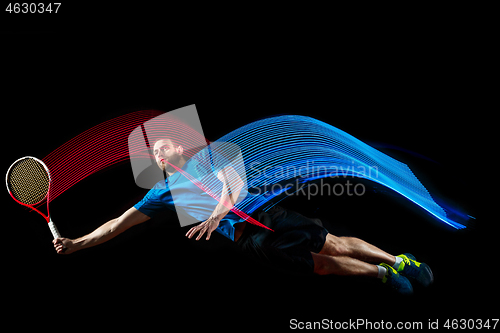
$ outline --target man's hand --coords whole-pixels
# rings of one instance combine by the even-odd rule
[[[231,210],[235,203],[244,184],[239,176],[232,167],[227,167],[220,170],[217,175],[218,179],[223,183],[221,198],[211,215],[207,220],[196,226],[191,228],[185,235],[190,239],[198,232],[200,232],[196,239],[198,241],[206,232],[207,234],[206,240],[209,240],[212,233],[218,226],[222,218]]]
[[[76,249],[75,245],[73,241],[73,240],[66,238],[57,238],[52,241],[55,249],[58,254],[68,254],[72,253],[77,250]]]
[[[186,236],[190,239],[197,233],[195,232],[199,232],[199,234],[196,239],[198,241],[207,231],[207,235],[206,240],[209,240],[212,233],[218,226],[220,221],[214,217],[210,217],[210,218],[200,224],[196,226],[191,228],[186,234]]]

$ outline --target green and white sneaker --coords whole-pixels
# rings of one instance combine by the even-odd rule
[[[418,262],[414,256],[408,253],[404,253],[404,254],[397,256],[403,259],[397,270],[401,274],[413,280],[415,280],[425,287],[429,286],[434,280],[433,274],[430,268],[427,264]]]

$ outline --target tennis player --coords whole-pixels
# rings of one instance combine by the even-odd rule
[[[394,256],[360,239],[351,237],[338,237],[331,234],[324,228],[320,220],[308,218],[296,212],[277,206],[266,212],[261,211],[251,214],[253,218],[273,230],[269,230],[244,221],[227,207],[227,202],[234,204],[242,191],[243,183],[232,167],[228,166],[212,172],[223,185],[220,201],[215,207],[208,218],[199,219],[205,221],[189,229],[186,235],[190,239],[196,236],[196,240],[200,240],[205,234],[208,241],[213,231],[217,231],[238,244],[244,252],[257,259],[273,266],[304,272],[320,274],[353,275],[377,278],[400,294],[410,294],[414,291],[410,281],[427,286],[433,281],[433,275],[428,265],[417,261],[415,257],[407,253]],[[190,181],[182,181],[183,176],[173,165],[189,174],[196,173],[196,159],[185,160],[182,146],[176,144],[169,139],[163,139],[155,142],[153,150],[158,167],[167,173],[168,180],[159,183],[145,195],[143,199],[120,216],[107,222],[89,234],[76,239],[58,238],[52,242],[58,254],[70,254],[76,251],[97,245],[107,241],[135,225],[145,222],[164,209],[179,209],[194,217],[203,216],[206,206],[203,200],[215,200]],[[171,191],[172,185],[182,188],[180,197],[176,197],[175,208]]]

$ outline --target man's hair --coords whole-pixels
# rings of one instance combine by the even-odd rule
[[[188,158],[188,159],[201,150],[207,146],[204,146],[194,147],[188,148],[177,142],[177,140],[175,141],[170,138],[166,137],[168,138],[162,137],[164,138],[159,138],[155,139],[153,143],[150,147],[152,153],[154,156],[154,147],[157,142],[163,140],[169,140],[172,144],[175,147],[182,146],[184,150],[183,155],[184,157]],[[206,140],[206,145],[210,145],[210,141]]]
[[[172,139],[168,138],[159,138],[157,139],[156,139],[151,147],[151,149],[154,149],[154,147],[158,141],[164,140],[168,140],[173,144],[171,145],[178,146]]]

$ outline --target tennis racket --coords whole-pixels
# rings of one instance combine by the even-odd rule
[[[44,217],[54,238],[60,238],[61,236],[55,225],[50,218],[49,207],[49,194],[51,179],[49,171],[46,165],[40,160],[34,157],[26,156],[15,161],[8,170],[6,176],[6,185],[9,193],[14,200],[20,204],[29,208],[37,212]],[[41,202],[47,197],[47,215],[44,214],[34,206]]]

